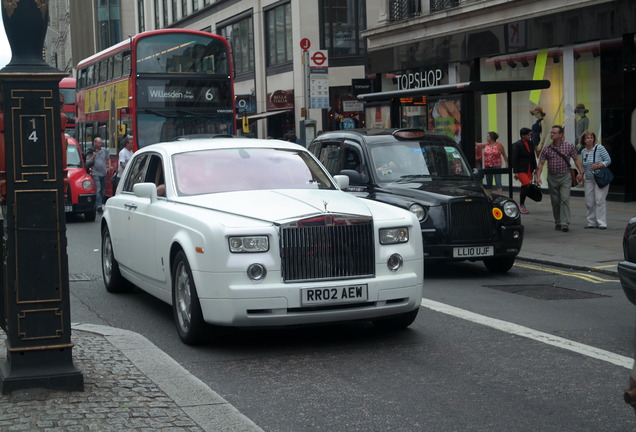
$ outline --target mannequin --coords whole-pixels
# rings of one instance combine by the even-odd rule
[[[541,123],[546,115],[541,107],[537,106],[534,110],[530,111],[530,114],[536,119],[535,123],[531,126],[532,134],[532,142],[537,153],[537,154],[541,151],[541,147],[540,143],[541,139],[542,127]]]
[[[589,129],[589,119],[586,115],[589,111],[584,104],[578,104],[575,108],[574,113],[579,118],[576,122],[575,130],[576,136],[576,142],[578,143],[580,142],[580,138],[583,133]],[[580,148],[576,149],[580,151]],[[580,144],[577,146],[580,147]]]

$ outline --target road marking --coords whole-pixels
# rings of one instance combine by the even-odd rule
[[[596,283],[619,282],[619,279],[605,279],[595,275],[589,273],[573,272],[567,271],[565,270],[553,269],[537,265],[516,263],[514,265],[519,267],[536,270],[557,274],[570,277],[573,277],[585,280],[592,283]]]
[[[634,363],[634,359],[630,358],[563,338],[546,333],[541,332],[516,324],[492,318],[428,299],[423,299],[421,305],[426,308],[462,319],[486,326],[511,334],[534,340],[563,349],[567,350],[616,365],[624,367],[631,370]]]

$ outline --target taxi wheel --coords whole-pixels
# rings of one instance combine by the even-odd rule
[[[134,287],[128,280],[124,279],[119,270],[119,266],[114,256],[111,238],[109,230],[107,226],[104,226],[102,233],[102,252],[101,256],[102,260],[102,273],[105,286],[107,291],[113,293],[131,292]]]
[[[500,274],[508,272],[512,267],[515,261],[515,257],[503,257],[499,258],[490,258],[484,260],[484,264],[489,271],[493,273],[497,273]]]
[[[384,318],[373,320],[373,324],[377,327],[381,329],[388,330],[395,330],[405,328],[409,326],[413,323],[416,318],[419,311],[419,307],[413,311],[398,315]]]
[[[200,343],[203,336],[205,325],[203,318],[200,304],[189,264],[183,251],[179,251],[176,256],[172,268],[172,294],[173,314],[179,336],[183,342],[190,345]]]

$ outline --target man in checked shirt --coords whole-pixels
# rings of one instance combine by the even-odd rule
[[[551,128],[550,135],[552,142],[549,146],[544,147],[540,154],[538,166],[536,171],[537,183],[541,185],[541,175],[545,162],[548,161],[548,191],[550,196],[555,224],[555,230],[560,230],[564,232],[569,232],[570,216],[570,211],[569,202],[571,186],[570,158],[573,159],[578,170],[577,181],[581,182],[583,178],[583,168],[574,145],[563,141],[563,127],[556,125]]]

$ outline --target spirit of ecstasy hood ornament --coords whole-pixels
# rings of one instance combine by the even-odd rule
[[[324,211],[326,214],[328,211],[327,207],[328,205],[328,201],[324,201],[323,199]]]

